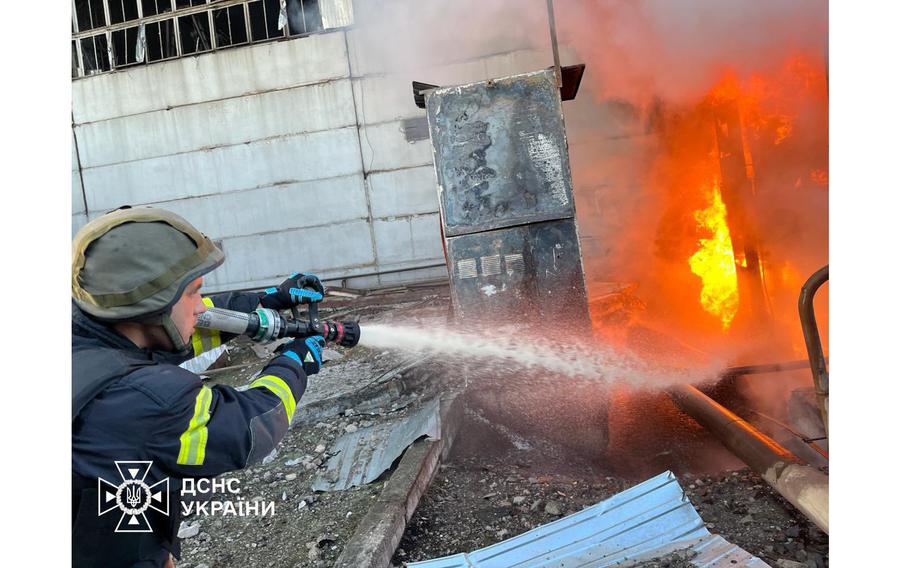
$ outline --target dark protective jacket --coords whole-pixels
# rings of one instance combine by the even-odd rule
[[[178,366],[182,362],[171,353],[137,348],[131,341],[111,327],[88,316],[73,303],[73,411],[72,434],[73,507],[73,565],[78,567],[163,566],[171,552],[179,558],[179,543],[176,534],[181,512],[179,493],[183,478],[212,477],[256,463],[270,453],[285,435],[306,386],[306,376],[298,360],[281,355],[272,359],[246,392],[222,385],[205,385],[199,376]],[[116,486],[124,480],[116,461],[151,461],[151,466],[145,480],[147,486],[169,477],[170,503],[168,516],[149,509],[144,514],[153,532],[114,532],[122,526],[122,510],[115,509],[100,516],[98,511],[109,507],[100,501],[100,478]],[[251,312],[258,302],[259,295],[232,293],[205,298],[206,304]],[[197,355],[202,349],[219,345],[223,339],[216,331],[198,330],[192,341]]]

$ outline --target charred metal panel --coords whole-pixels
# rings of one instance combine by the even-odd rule
[[[466,85],[436,89],[425,94],[453,300],[459,318],[538,323],[554,322],[558,316],[579,323],[589,321],[586,292],[574,209],[566,139],[559,92],[552,69]]]
[[[585,289],[574,219],[537,223],[447,238],[448,256],[456,314],[463,319],[477,313],[500,320],[519,320],[528,323],[544,323],[566,318],[570,321],[585,321],[588,317]]]
[[[574,217],[574,205],[572,200],[567,146],[559,95],[552,70],[532,73],[461,86],[436,89],[426,97],[445,232],[446,237],[539,221]]]

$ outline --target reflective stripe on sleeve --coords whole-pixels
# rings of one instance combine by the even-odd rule
[[[192,336],[192,344],[195,357],[205,352],[215,348],[221,345],[220,331],[213,329],[204,329],[196,328]],[[202,301],[208,307],[214,307],[213,301],[207,297],[203,297]]]
[[[274,375],[267,375],[257,379],[251,384],[251,388],[264,387],[273,393],[281,399],[285,408],[288,420],[288,424],[290,424],[296,408],[296,403],[291,390],[284,380]]]
[[[180,450],[178,456],[177,463],[183,465],[202,465],[204,461],[207,438],[207,424],[210,418],[210,407],[212,400],[212,392],[210,388],[203,385],[196,398],[194,412],[187,429],[180,437]]]

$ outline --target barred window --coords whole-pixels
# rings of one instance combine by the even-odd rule
[[[72,0],[72,78],[78,78],[128,67],[260,42],[281,40],[348,26],[352,23],[352,0]]]

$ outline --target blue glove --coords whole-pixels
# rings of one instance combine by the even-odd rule
[[[296,339],[282,346],[279,350],[279,354],[285,356],[290,357],[302,366],[307,376],[314,375],[320,371],[322,364],[322,352],[326,344],[325,339],[321,336],[312,336],[305,339]]]
[[[322,301],[326,289],[315,275],[307,273],[294,273],[277,287],[270,287],[265,290],[265,295],[260,298],[260,305],[265,308],[277,310],[289,309],[296,305]]]

